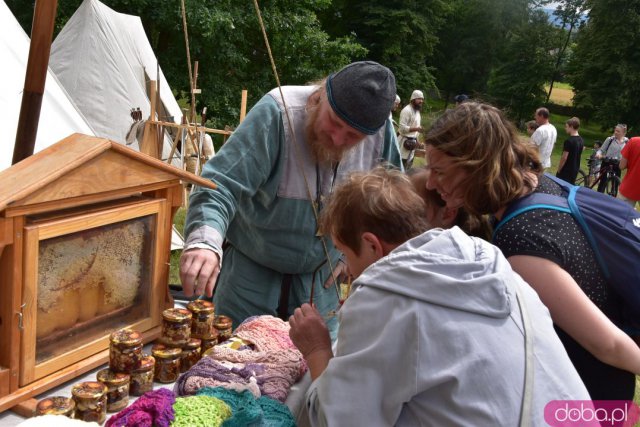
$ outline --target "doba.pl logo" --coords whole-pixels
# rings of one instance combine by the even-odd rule
[[[545,406],[544,415],[545,421],[552,427],[633,427],[640,418],[640,408],[633,401],[601,400],[592,401],[588,400],[555,400],[550,402]]]

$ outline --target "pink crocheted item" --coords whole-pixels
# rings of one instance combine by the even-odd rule
[[[174,389],[178,395],[193,394],[205,386],[215,387],[221,386],[240,391],[247,388],[257,397],[255,385],[258,387],[260,394],[273,398],[281,402],[285,401],[290,388],[307,370],[307,366],[302,355],[289,339],[289,323],[267,315],[248,318],[235,330],[234,335],[253,344],[254,349],[235,350],[228,347],[218,345],[212,348],[208,358],[204,358],[180,377]]]
[[[174,418],[174,414],[173,405],[176,398],[174,393],[170,389],[161,388],[146,393],[135,401],[132,405],[109,418],[105,426],[108,427],[169,427]]]

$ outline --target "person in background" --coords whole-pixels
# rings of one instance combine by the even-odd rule
[[[621,160],[619,165],[621,170],[628,169],[624,177],[619,189],[618,197],[628,203],[635,208],[636,204],[640,199],[640,137],[632,137],[621,151]]]
[[[621,157],[621,152],[628,140],[626,136],[627,126],[624,124],[617,124],[614,129],[614,134],[606,139],[596,154],[597,158],[602,160],[602,165],[610,165],[613,169],[614,174],[619,177],[621,176],[621,170],[619,164]],[[607,176],[604,176],[600,182],[599,182],[597,191],[604,192],[608,181]]]
[[[505,223],[494,235],[493,242],[500,248],[515,271],[533,287],[549,310],[557,332],[593,400],[632,400],[634,395],[636,375],[640,374],[640,349],[632,339],[620,329],[623,307],[622,302],[603,276],[592,248],[582,229],[569,213],[548,209],[535,209],[524,212]],[[561,187],[544,175],[537,148],[520,139],[515,127],[500,110],[487,104],[468,102],[452,110],[448,110],[434,123],[425,137],[426,155],[431,171],[427,187],[438,191],[449,207],[463,207],[474,215],[491,214],[499,221],[511,203],[533,192],[562,195]]]
[[[389,69],[375,62],[365,61],[350,64],[319,83],[307,86],[287,86],[277,89],[272,90],[257,103],[215,156],[206,163],[202,175],[218,184],[216,190],[197,188],[191,195],[185,223],[186,245],[180,260],[180,275],[185,295],[212,295],[215,286],[216,313],[231,316],[235,327],[249,316],[265,314],[278,315],[285,320],[294,309],[310,299],[312,285],[315,304],[325,317],[332,331],[337,327],[338,294],[331,273],[337,275],[344,267],[338,260],[341,254],[318,230],[315,212],[322,211],[325,197],[352,171],[369,169],[384,162],[401,168],[395,133],[388,116],[396,96],[395,77]]]
[[[548,169],[551,165],[551,154],[557,138],[557,129],[549,121],[549,113],[548,109],[541,107],[536,110],[534,118],[538,126],[531,136],[531,140],[538,148],[540,158],[543,168]]]
[[[580,121],[577,117],[573,117],[565,122],[565,130],[569,136],[564,142],[562,155],[560,159],[556,176],[574,185],[580,165],[581,157],[584,146],[584,143],[582,138],[578,132],[580,125]]]
[[[321,228],[345,254],[350,272],[356,279],[342,308],[339,334],[334,355],[322,315],[312,305],[304,304],[290,317],[290,337],[307,361],[312,381],[306,396],[311,424],[327,426],[517,426],[521,415],[528,425],[544,427],[544,407],[554,399],[586,400],[589,396],[556,334],[548,311],[534,291],[513,271],[500,251],[486,241],[468,236],[459,228],[430,230],[424,215],[425,205],[405,175],[398,171],[377,168],[367,173],[355,173],[334,191],[321,219]],[[525,382],[525,334],[535,342],[531,349],[531,380]],[[522,413],[524,389],[530,390],[531,410]],[[526,305],[528,325],[524,323],[517,300]]]
[[[398,132],[398,123],[394,120],[393,115],[393,113],[397,111],[397,110],[400,106],[401,102],[401,98],[396,93],[395,101],[391,110],[389,117],[392,122],[395,131]]]
[[[531,137],[535,131],[539,126],[535,120],[531,120],[526,123],[527,134],[528,132],[529,137]]]
[[[466,101],[469,100],[469,96],[465,94],[459,94],[454,97],[454,101],[456,106],[461,104]]]
[[[415,150],[418,146],[418,135],[423,129],[421,125],[421,111],[424,101],[424,96],[421,90],[414,90],[410,98],[410,103],[403,108],[400,114],[398,131],[400,136],[398,140],[403,164],[405,170],[411,169],[415,154]]]

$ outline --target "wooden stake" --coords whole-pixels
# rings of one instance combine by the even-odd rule
[[[157,89],[155,80],[149,81],[150,87],[150,110],[151,108],[149,119],[145,124],[144,132],[142,141],[140,145],[140,151],[160,160],[162,151],[158,151],[158,132],[155,120],[156,114],[156,99]]]
[[[57,0],[37,0],[35,4],[30,46],[21,107],[16,135],[12,164],[19,162],[33,154],[37,133],[40,114],[48,67],[52,36],[57,8]]]
[[[240,117],[239,121],[241,124],[246,115],[247,95],[247,90],[243,88],[241,98],[241,102]]]

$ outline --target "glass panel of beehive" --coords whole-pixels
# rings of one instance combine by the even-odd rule
[[[153,243],[155,239],[155,215],[137,218],[40,241],[38,256],[38,265],[36,347],[36,364],[69,351],[117,329],[149,316],[150,294],[153,259]]]

